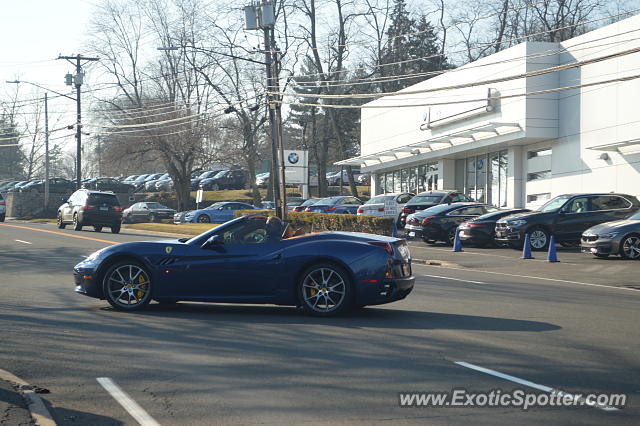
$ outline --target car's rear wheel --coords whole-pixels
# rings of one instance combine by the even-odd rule
[[[317,316],[331,316],[336,315],[352,307],[353,291],[351,281],[346,271],[339,266],[328,263],[320,263],[307,268],[301,275],[300,281],[298,285],[298,292],[301,305],[307,313]]]
[[[636,234],[632,234],[624,238],[620,246],[620,254],[623,258],[628,259],[635,260],[640,259],[640,236]]]
[[[547,249],[549,244],[549,236],[548,232],[541,228],[534,228],[529,235],[529,242],[532,250],[536,250],[541,251]]]
[[[156,216],[153,214],[149,214],[148,220],[150,221],[148,222],[156,222]]]
[[[203,215],[205,214],[198,216],[197,221],[199,223],[210,223],[211,221],[210,217],[207,215]]]
[[[111,227],[111,231],[113,234],[117,234],[119,233],[121,229],[121,225],[119,224]]]
[[[449,246],[453,246],[455,239],[456,232],[457,228],[452,228],[447,234],[447,241],[446,241]]]
[[[94,226],[94,231],[97,232],[101,232],[103,227],[101,226]]]
[[[82,230],[83,225],[81,223],[78,218],[78,216],[76,212],[73,216],[73,223],[74,229],[75,231],[79,231]]]
[[[59,229],[63,229],[67,226],[66,225],[63,220],[62,215],[61,213],[58,213],[57,218],[57,226]]]
[[[107,300],[115,309],[126,311],[135,311],[143,308],[151,301],[151,293],[152,287],[151,276],[145,267],[138,263],[132,260],[124,260],[113,265],[106,271],[103,281],[103,289],[104,295]]]

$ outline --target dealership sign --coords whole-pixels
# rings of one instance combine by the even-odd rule
[[[284,150],[285,178],[286,183],[297,184],[308,184],[308,151],[304,150]]]

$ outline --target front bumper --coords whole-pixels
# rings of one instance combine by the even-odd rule
[[[75,286],[75,292],[90,297],[103,299],[102,291],[97,282],[96,270],[90,268],[80,268],[76,267],[73,271],[73,274]]]
[[[606,255],[617,254],[619,251],[619,245],[617,241],[613,240],[606,240],[600,239],[592,241],[585,240],[583,236],[580,247],[583,253],[589,253],[595,255]]]
[[[413,237],[422,238],[423,232],[423,228],[422,226],[407,224],[404,227],[404,229],[410,237]]]
[[[512,242],[518,243],[522,241],[524,233],[523,229],[513,228],[508,226],[502,227],[497,226],[495,229],[495,241],[502,243],[508,243]]]

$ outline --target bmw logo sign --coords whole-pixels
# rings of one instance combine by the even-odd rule
[[[288,160],[291,164],[295,164],[299,161],[299,157],[297,153],[293,152],[288,155]]]

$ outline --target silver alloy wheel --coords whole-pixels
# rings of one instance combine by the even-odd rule
[[[344,301],[346,293],[346,283],[340,273],[333,269],[328,267],[320,267],[310,271],[304,278],[302,286],[302,293],[305,304],[312,310],[319,313],[330,313],[340,308]]]
[[[210,217],[208,215],[204,214],[199,216],[198,215],[197,222],[200,223],[210,223],[211,221]]]
[[[630,236],[625,238],[622,244],[622,250],[624,257],[635,260],[640,258],[640,237],[636,236]]]
[[[548,239],[546,234],[543,230],[537,229],[530,234],[530,244],[532,248],[537,249],[541,249],[545,247],[547,243],[547,239]]]
[[[108,293],[109,300],[122,309],[132,309],[146,303],[150,296],[150,283],[148,275],[142,268],[134,264],[126,264],[116,268],[105,278],[106,284],[105,289]]]

